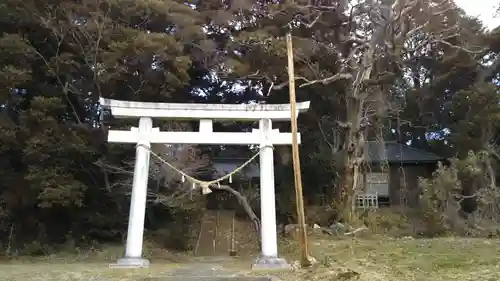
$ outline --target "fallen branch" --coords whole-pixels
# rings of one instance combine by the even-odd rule
[[[359,232],[368,229],[365,227],[360,227],[362,228],[358,228],[350,232],[344,233],[345,237],[346,236],[354,235]]]
[[[465,52],[472,54],[480,54],[486,51],[486,49],[482,49],[474,51],[475,50],[470,50],[464,47],[456,45],[453,44],[444,40],[434,40],[434,42],[440,43],[450,47],[451,48],[458,49]]]

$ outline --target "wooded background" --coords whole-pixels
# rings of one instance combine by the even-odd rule
[[[298,101],[311,100],[310,110],[299,117],[299,130],[303,136],[300,150],[304,191],[308,205],[326,204],[343,220],[352,220],[352,203],[356,176],[363,164],[363,150],[365,141],[396,141],[449,158],[458,157],[451,167],[442,167],[433,179],[423,183],[434,211],[446,209],[443,202],[463,203],[464,195],[478,205],[477,190],[488,192],[482,199],[495,198],[499,153],[500,100],[498,84],[500,65],[500,30],[489,30],[457,8],[452,0],[364,0],[351,3],[347,0],[289,1],[212,0],[200,1],[150,0],[2,0],[0,6],[0,248],[18,252],[31,246],[31,252],[42,251],[70,241],[81,244],[121,242],[126,232],[135,146],[106,143],[106,129],[137,126],[136,120],[118,121],[101,111],[97,101],[99,97],[133,101],[202,103],[288,103],[285,34],[292,28]],[[153,161],[151,170],[146,225],[148,236],[162,229],[178,230],[178,234],[166,233],[163,240],[178,241],[171,237],[183,233],[188,222],[203,212],[203,196],[186,196],[179,176]],[[211,158],[220,154],[221,147],[182,146],[172,147],[157,145],[152,149],[193,176],[211,178]],[[294,220],[294,189],[289,147],[275,149],[278,211],[284,224]],[[163,130],[196,130],[197,123],[154,121]],[[237,131],[248,130],[256,125],[224,122],[215,124],[214,130]],[[236,157],[252,154],[247,147],[234,147],[224,151]],[[289,124],[276,124],[282,131],[289,130]],[[257,185],[252,194],[259,194]]]

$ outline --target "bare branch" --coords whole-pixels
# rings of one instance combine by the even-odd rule
[[[283,82],[277,85],[274,85],[272,89],[275,90],[279,90],[285,88],[287,85],[288,87],[289,82],[287,81],[285,82]],[[298,81],[298,80],[309,81],[306,78],[299,76],[295,76],[295,80]]]
[[[35,47],[31,46],[32,51],[40,58],[41,58],[46,66],[50,72],[54,73],[55,78],[57,79],[58,83],[62,88],[63,93],[66,101],[67,101],[70,106],[72,110],[72,112],[78,124],[82,124],[82,123],[77,113],[75,108],[68,95],[69,85],[67,81],[64,84],[63,82],[59,76],[61,74],[54,70],[53,70],[46,58],[38,51]]]
[[[311,22],[306,22],[302,20],[299,20],[302,24],[306,26],[306,28],[311,28],[316,24],[323,14],[321,11]]]
[[[274,86],[274,82],[272,82],[268,89],[267,94],[267,96],[270,96],[271,91],[272,91]]]
[[[483,53],[486,49],[477,50],[477,51],[470,50],[464,47],[452,44],[451,43],[441,39],[437,39],[439,40],[434,40],[434,42],[440,43],[455,49],[458,49],[465,52],[473,54],[478,54]]]
[[[325,5],[298,5],[299,9],[309,9],[321,11],[333,11],[339,8],[337,7],[339,6],[335,5],[329,6]]]
[[[316,120],[319,129],[322,135],[324,140],[328,145],[333,153],[337,151],[337,149],[328,139],[322,127],[322,125],[319,120]]]
[[[432,16],[437,16],[442,15],[448,12],[453,10],[457,10],[457,8],[453,6],[449,6],[451,7],[448,7],[444,9],[437,12],[432,13]]]
[[[306,80],[307,82],[303,84],[300,85],[299,88],[304,88],[302,87],[308,86],[314,84],[320,83],[324,85],[335,82],[336,81],[346,79],[351,79],[352,77],[353,76],[349,73],[339,73],[334,75],[323,79],[319,79],[310,81]]]

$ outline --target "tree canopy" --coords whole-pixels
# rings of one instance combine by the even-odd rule
[[[311,110],[299,118],[299,130],[302,134],[301,157],[306,201],[310,203],[333,202],[347,218],[357,174],[363,164],[361,159],[366,141],[396,141],[448,157],[466,157],[470,151],[487,153],[490,168],[497,171],[500,159],[499,134],[500,29],[488,30],[477,20],[469,17],[450,0],[310,1],[271,1],[81,0],[6,0],[0,3],[0,190],[0,241],[6,242],[16,232],[15,248],[36,241],[42,244],[58,244],[69,240],[119,241],[125,235],[135,147],[106,143],[106,129],[138,126],[132,121],[115,120],[103,113],[98,103],[100,97],[134,101],[202,103],[288,103],[285,34],[290,31],[293,36],[298,101],[311,100]],[[187,198],[172,200],[171,196],[182,186],[181,181],[158,164],[153,166],[150,176],[147,228],[152,230],[175,221],[175,215],[194,207]],[[221,147],[184,146],[174,155],[169,147],[158,146],[154,150],[199,177],[210,177],[212,159],[221,153]],[[279,160],[276,169],[279,213],[291,217],[293,182],[287,148],[275,150]],[[155,121],[162,130],[192,130],[198,125],[189,122]],[[255,124],[217,123],[215,128],[236,131],[246,130]],[[248,155],[249,147],[231,149],[233,156]],[[275,124],[285,131],[289,124]]]

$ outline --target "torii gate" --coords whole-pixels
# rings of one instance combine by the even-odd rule
[[[290,104],[193,104],[169,103],[132,102],[100,98],[101,107],[110,109],[113,116],[117,118],[139,118],[139,128],[133,127],[130,131],[116,130],[109,130],[108,143],[129,143],[140,144],[136,149],[136,155],[125,255],[110,267],[149,267],[149,260],[142,258],[143,237],[146,203],[150,153],[146,147],[150,147],[151,143],[173,144],[238,145],[245,145],[260,144],[260,158],[261,233],[261,255],[252,268],[288,268],[288,264],[278,256],[276,223],[273,145],[292,145],[292,133],[282,133],[277,129],[272,130],[272,121],[290,121]],[[199,132],[163,132],[153,125],[152,118],[199,120]],[[213,120],[259,121],[259,129],[255,129],[250,132],[213,132]],[[297,114],[308,110],[310,102],[296,103]],[[300,133],[297,138],[300,144]]]

